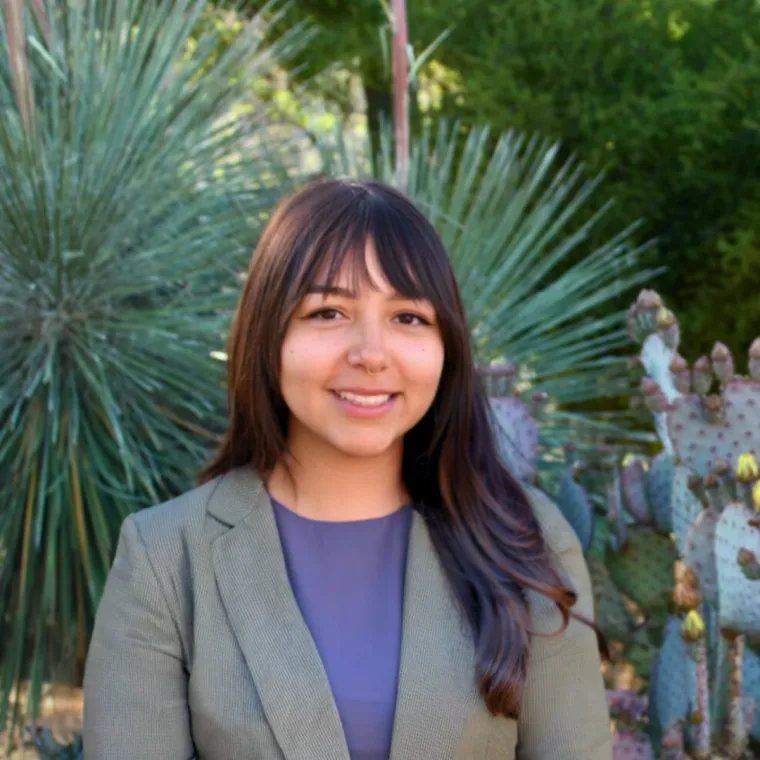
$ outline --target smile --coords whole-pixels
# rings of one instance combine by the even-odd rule
[[[339,392],[341,391],[335,393],[342,399],[361,406],[372,407],[380,406],[388,402],[395,394],[385,393],[387,394],[369,395],[365,395],[348,392]]]
[[[382,393],[376,394],[356,393],[348,391],[331,391],[334,397],[346,413],[353,417],[362,418],[376,418],[384,416],[394,407],[399,393]]]

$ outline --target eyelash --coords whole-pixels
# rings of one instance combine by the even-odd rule
[[[338,309],[334,308],[322,308],[311,313],[306,317],[309,319],[314,319],[326,313],[340,313]],[[419,320],[420,325],[425,325],[429,326],[431,323],[425,318],[420,315],[410,312],[404,312],[397,316],[408,316]],[[405,326],[412,326],[414,325],[405,324]],[[328,322],[332,320],[324,320]]]

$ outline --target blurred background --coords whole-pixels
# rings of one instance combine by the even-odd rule
[[[436,225],[453,259],[468,312],[478,366],[493,400],[494,424],[505,460],[519,476],[551,493],[582,540],[594,581],[598,622],[611,643],[611,661],[605,665],[618,757],[758,757],[760,681],[760,545],[758,477],[760,354],[760,233],[760,2],[749,0],[298,0],[283,2],[188,0],[5,0],[0,13],[0,739],[5,756],[81,757],[81,679],[90,631],[121,523],[129,513],[187,491],[225,426],[225,338],[251,253],[272,210],[284,195],[319,176],[376,177],[403,188]]]

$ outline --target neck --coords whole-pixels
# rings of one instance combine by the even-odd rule
[[[299,445],[297,441],[290,441],[292,456],[288,456],[276,466],[266,483],[267,489],[276,500],[301,516],[326,521],[350,521],[377,518],[393,513],[409,502],[409,495],[402,483],[402,441],[378,457],[352,457],[332,448]]]

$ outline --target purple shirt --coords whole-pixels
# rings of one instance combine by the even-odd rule
[[[387,516],[360,521],[328,522],[301,517],[272,499],[289,578],[295,597],[321,657],[344,729],[351,760],[389,760],[397,687],[401,643],[404,579],[412,510],[407,506]]]

